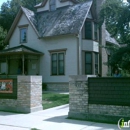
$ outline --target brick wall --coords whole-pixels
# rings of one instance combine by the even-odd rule
[[[0,110],[7,111],[21,112],[26,113],[32,112],[40,110],[42,110],[42,77],[40,76],[18,76],[17,81],[18,81],[17,92],[17,99],[0,99]]]
[[[70,96],[70,106],[68,116],[70,118],[83,119],[88,120],[117,123],[120,118],[130,119],[130,102],[129,104],[130,99],[128,98],[130,98],[129,93],[130,95],[130,82],[129,78],[90,78],[91,80],[91,84],[90,84],[88,79],[87,76],[70,76],[69,88]],[[91,91],[89,90],[90,88],[91,90]],[[118,104],[121,103],[123,104]],[[90,96],[91,94],[91,98]]]

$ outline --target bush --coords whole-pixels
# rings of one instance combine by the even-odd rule
[[[46,91],[47,89],[47,84],[46,83],[42,83],[42,90]]]

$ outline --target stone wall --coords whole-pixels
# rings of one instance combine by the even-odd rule
[[[88,77],[86,76],[70,76],[69,87],[70,98],[69,100],[70,106],[68,116],[70,118],[80,119],[96,121],[107,122],[113,123],[117,123],[120,118],[123,118],[129,120],[130,118],[130,106],[128,102],[128,105],[117,105],[116,102],[116,97],[115,100],[115,105],[108,105],[107,102],[103,104],[94,103],[96,104],[89,103],[89,89],[90,89],[88,85]],[[129,79],[127,77],[128,82],[125,83],[125,84],[128,88],[130,85]],[[124,94],[127,98],[128,94],[125,93]],[[115,84],[113,82],[114,85],[117,84],[119,83],[117,82],[115,82]],[[107,92],[107,89],[105,89],[103,90]],[[117,93],[118,95],[118,89],[116,89]],[[107,93],[110,95],[111,95],[111,93]],[[117,79],[120,80],[121,80],[121,78]],[[126,88],[127,87],[123,88],[126,89]],[[95,91],[94,88],[93,91]],[[112,80],[111,78],[109,79]],[[112,81],[108,81],[110,82]],[[126,79],[125,80],[126,82]],[[107,82],[106,83],[107,85]],[[96,101],[96,98],[95,99]]]
[[[28,113],[36,111],[41,110],[43,109],[42,104],[42,77],[40,76],[18,76],[17,81],[18,81],[17,88],[17,99],[0,99],[0,110],[5,111],[10,111],[17,112]]]

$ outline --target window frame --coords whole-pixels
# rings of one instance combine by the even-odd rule
[[[20,43],[27,43],[27,28],[26,27],[24,28],[20,28]],[[24,31],[26,28],[26,38],[24,42],[22,39],[22,34],[21,34],[23,29]]]
[[[92,40],[98,42],[99,40],[99,33],[98,22],[95,20],[87,18],[84,24],[84,28],[82,34],[83,32],[83,37],[82,38],[86,40]],[[88,35],[88,30],[86,25],[87,21],[89,23],[90,21],[91,24],[92,25],[87,27],[91,28],[91,38],[87,37],[88,36],[87,33]]]
[[[92,65],[93,61],[92,58],[93,60],[92,55],[92,53],[90,52],[85,52],[85,74],[92,74],[93,70],[93,63]],[[87,63],[86,62],[86,54],[91,54],[91,63]],[[86,73],[87,68],[86,65],[88,65],[86,64],[91,65],[91,73]]]
[[[61,76],[65,75],[65,51],[58,51],[60,52],[51,51],[51,76]],[[60,74],[60,70],[58,69],[60,69],[59,65],[60,67],[59,63],[60,59],[59,61],[59,55],[62,54],[63,54],[63,74]],[[53,74],[53,65],[52,60],[53,62],[52,55],[54,55],[55,53],[57,58],[56,61],[56,69],[57,67],[56,71],[57,70],[56,74]],[[61,59],[61,61],[62,61],[62,60]]]
[[[56,0],[51,0],[49,1],[49,9],[50,11],[55,11],[56,10]],[[52,8],[54,6],[54,9]],[[54,3],[52,1],[54,1]],[[52,2],[52,3],[51,3]]]
[[[95,21],[94,24],[94,39],[95,41],[99,41],[99,36],[98,25]]]
[[[19,36],[20,44],[27,43],[28,41],[28,26],[30,25],[27,24],[25,25],[21,25],[17,26],[19,27]],[[22,39],[21,36],[21,31],[22,29],[26,29],[26,41],[25,42],[20,39]]]
[[[94,62],[95,66],[94,65],[95,68],[95,74],[97,75],[99,72],[99,55],[96,51],[94,54],[95,64]],[[97,59],[97,64],[96,61],[96,57]],[[96,70],[96,66],[97,68],[97,73]]]
[[[92,74],[97,75],[99,72],[99,54],[98,52],[85,51],[85,63],[84,61],[85,67],[85,75],[94,75]],[[86,63],[86,56],[87,52],[89,54],[91,54],[91,63]],[[91,73],[86,73],[87,67],[86,69],[86,64],[91,64]],[[98,63],[96,63],[96,54],[98,58]],[[96,72],[96,65],[98,67],[97,71],[98,70],[97,74]]]
[[[88,20],[85,21],[85,26],[84,35],[85,39],[92,40],[93,40],[93,24],[92,26],[93,22],[94,21]],[[91,28],[91,38],[86,37],[88,36],[87,33],[88,35],[88,30],[86,25],[88,21],[90,24],[91,22],[90,30]]]

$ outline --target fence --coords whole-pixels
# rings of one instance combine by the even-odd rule
[[[88,120],[100,121],[105,122],[113,122],[117,123],[120,118],[130,119],[130,79],[128,78],[89,78],[86,76],[70,76],[69,86],[70,98],[70,105],[69,112],[68,116],[71,118],[83,119]]]

